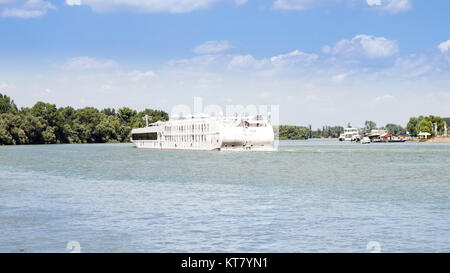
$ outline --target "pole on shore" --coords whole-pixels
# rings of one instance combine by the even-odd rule
[[[142,118],[146,121],[146,127],[148,127],[148,123],[149,117],[150,116],[146,115]]]

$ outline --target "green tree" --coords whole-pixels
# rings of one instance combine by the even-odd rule
[[[47,122],[49,126],[54,126],[57,124],[58,118],[58,111],[56,107],[56,105],[48,103],[41,102],[37,102],[31,109],[31,113],[36,117],[42,117]]]
[[[406,133],[406,129],[399,125],[393,124],[387,124],[385,127],[389,133],[396,135],[405,135]]]
[[[103,119],[95,128],[93,132],[94,137],[96,142],[102,143],[114,141],[117,141],[117,132],[115,127],[113,123],[115,117],[111,116],[107,116],[109,117]]]
[[[435,127],[436,124],[437,130],[438,131],[434,131],[434,134],[441,133],[444,131],[445,127],[445,121],[439,116],[438,116],[431,115],[424,118],[425,119],[429,121],[433,124],[433,131]]]
[[[47,126],[47,127],[43,133],[42,132],[43,139],[45,144],[55,144],[56,142],[56,138],[53,127],[49,126]]]
[[[45,129],[47,126],[46,122],[43,118],[39,117],[35,117],[29,114],[28,114],[23,117],[20,127],[25,133],[27,135],[29,143],[32,144],[40,144],[44,143],[44,139],[43,138],[42,133]]]
[[[411,117],[408,123],[406,128],[410,135],[413,136],[417,136],[419,132],[418,133],[418,129],[419,119],[415,117]]]
[[[142,120],[142,116],[149,115],[153,117],[152,123],[161,120],[168,120],[168,114],[160,110],[146,109],[138,114],[135,110],[126,107],[122,108],[117,111],[112,108],[106,108],[101,111],[92,107],[87,107],[80,109],[75,109],[71,107],[58,108],[53,104],[42,102],[37,102],[32,108],[22,107],[19,111],[12,100],[5,95],[0,95],[0,145],[31,144],[75,143],[112,142],[121,142],[128,141],[133,127],[141,127],[145,125],[145,121]]]
[[[114,108],[106,108],[104,109],[100,112],[108,116],[115,116],[116,114],[116,112]]]
[[[0,115],[0,128],[2,128],[3,140],[5,142],[0,144],[24,144],[28,143],[28,139],[24,131],[19,127],[22,123],[22,118],[18,115],[10,113],[5,113]],[[10,136],[13,139],[10,142]]]
[[[0,145],[14,145],[15,143],[14,139],[13,138],[9,132],[9,131],[5,129],[2,125],[1,123],[0,126]]]
[[[368,133],[369,132],[374,129],[376,129],[376,125],[377,126],[375,122],[371,121],[370,122],[369,120],[365,122],[365,129]]]
[[[278,134],[279,139],[286,140],[291,140],[308,139],[309,132],[307,127],[293,126],[285,125],[281,125],[278,127],[278,131],[279,135]]]
[[[418,130],[421,132],[425,132],[429,133],[433,135],[433,123],[430,121],[426,119],[422,119],[419,123],[418,126]]]
[[[422,116],[417,117],[411,117],[407,125],[407,129],[410,133],[411,135],[416,136],[420,131],[425,132],[431,133],[434,137],[437,133],[443,133],[445,129],[445,120],[438,116],[431,115],[426,117]],[[435,129],[435,124],[437,128],[437,131],[433,130]]]
[[[13,100],[12,100],[6,95],[4,95],[0,93],[0,114],[5,113],[16,113],[18,109]]]
[[[135,121],[133,125],[134,128],[140,127],[144,127],[146,125],[146,121],[143,118],[147,115],[152,117],[152,120],[149,122],[152,123],[159,121],[166,121],[170,118],[169,117],[167,113],[161,110],[145,109],[145,110],[138,113]]]
[[[117,113],[119,117],[122,122],[128,125],[134,124],[136,120],[137,113],[136,111],[132,109],[127,107],[122,107],[124,108],[120,108]]]

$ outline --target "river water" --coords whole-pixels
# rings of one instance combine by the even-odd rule
[[[450,144],[418,143],[357,144],[341,143],[336,140],[309,140],[305,141],[281,141],[279,152],[209,152],[140,150],[129,144],[50,145],[34,146],[0,146],[0,252],[69,252],[66,248],[69,241],[76,241],[82,252],[368,252],[375,249],[384,252],[450,252]],[[376,247],[368,249],[368,244]]]

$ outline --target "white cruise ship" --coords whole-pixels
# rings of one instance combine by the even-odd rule
[[[353,128],[349,127],[344,129],[344,133],[340,135],[339,140],[342,141],[358,141],[362,138],[361,137],[357,128]]]
[[[168,121],[164,122],[159,121],[149,125],[148,127],[133,129],[131,140],[138,148],[161,149],[190,150],[246,150],[269,151],[274,150],[274,132],[270,119],[262,116],[251,117],[229,116],[223,116],[211,117],[207,115],[195,115],[187,117],[172,118]]]

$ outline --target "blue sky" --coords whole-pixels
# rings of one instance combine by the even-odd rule
[[[59,106],[132,107],[140,109],[148,107],[161,108],[169,112],[174,105],[182,103],[192,105],[194,96],[202,96],[205,104],[275,104],[280,105],[280,123],[320,126],[351,123],[360,127],[368,118],[382,125],[391,122],[405,124],[410,116],[422,114],[450,115],[450,15],[450,1],[390,0],[138,0],[131,1],[81,0],[52,1],[38,0],[0,0],[0,91],[14,98],[18,106],[31,106],[38,100],[55,103]]]

